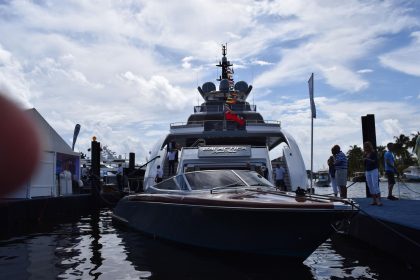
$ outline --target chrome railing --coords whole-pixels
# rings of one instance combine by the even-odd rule
[[[209,130],[224,130],[234,126],[239,128],[238,124],[234,121],[218,120],[205,120],[203,121],[199,121],[183,122],[179,122],[171,123],[170,126],[171,129],[182,128],[187,128],[204,127],[204,130],[208,131]],[[281,127],[281,121],[269,120],[264,121],[256,120],[246,120],[245,126],[250,126],[273,127]]]
[[[194,113],[203,112],[223,112],[224,110],[224,105],[202,105],[200,106],[194,106]],[[234,111],[239,112],[248,111],[252,111],[256,112],[256,105],[240,104],[233,104],[229,107]]]

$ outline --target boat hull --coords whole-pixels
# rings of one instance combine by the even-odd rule
[[[182,204],[162,202],[138,201],[131,201],[125,198],[119,203],[114,211],[114,217],[135,229],[160,238],[188,245],[212,249],[237,252],[287,257],[303,262],[313,251],[329,237],[333,230],[332,224],[349,216],[349,212],[330,209],[303,209],[236,207]]]
[[[318,181],[315,183],[317,187],[330,187],[330,181]]]

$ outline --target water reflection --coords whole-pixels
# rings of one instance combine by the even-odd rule
[[[109,211],[105,210],[81,217],[79,221],[55,226],[50,232],[27,235],[23,237],[0,241],[0,274],[2,279],[202,279],[398,279],[416,279],[418,272],[409,269],[403,264],[353,239],[337,235],[323,244],[302,264],[292,264],[280,258],[267,258],[245,255],[218,253],[186,247],[148,237],[126,228],[116,227],[112,222]]]
[[[136,232],[128,231],[121,231],[118,235],[122,240],[122,244],[126,250],[128,260],[140,271],[151,271],[150,279],[279,279],[279,277],[292,277],[298,279],[313,279],[310,269],[303,264],[291,263],[279,258],[267,258],[238,254],[231,254],[191,248],[153,239],[149,237],[140,235]]]

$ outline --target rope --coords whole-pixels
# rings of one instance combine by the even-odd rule
[[[410,188],[402,179],[399,179],[398,182],[400,183],[409,190],[414,193],[419,194],[420,194],[420,192],[415,191]]]
[[[349,205],[350,204],[361,212],[362,212],[368,217],[377,222],[389,230],[396,234],[400,237],[408,241],[413,244],[417,247],[420,248],[420,244],[410,238],[402,233],[398,231],[384,222],[377,218],[371,215],[364,210],[360,208],[357,204],[352,201],[348,201]]]
[[[358,182],[354,182],[352,183],[348,186],[346,186],[346,189],[350,188],[352,186]],[[329,193],[331,194],[326,194],[326,196],[330,196],[335,194],[333,193]]]

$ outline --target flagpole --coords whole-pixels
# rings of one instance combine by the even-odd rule
[[[311,113],[311,178],[310,189],[310,193],[312,193],[313,183],[313,116]]]
[[[311,165],[310,190],[310,194],[313,190],[313,119],[316,118],[316,111],[314,99],[314,75],[312,72],[310,79],[308,80],[309,92],[310,101],[311,109]]]

